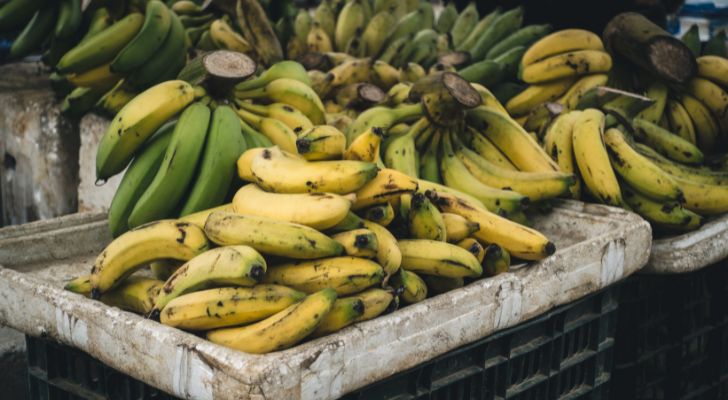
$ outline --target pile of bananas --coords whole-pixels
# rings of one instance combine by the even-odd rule
[[[90,274],[71,281],[65,288],[185,330],[204,332],[210,341],[251,353],[265,353],[288,348],[307,338],[323,336],[397,308],[400,300],[406,304],[416,303],[432,295],[461,287],[469,280],[509,271],[510,256],[533,261],[555,252],[555,246],[539,233],[487,211],[479,202],[447,188],[410,177],[393,169],[379,169],[375,163],[355,160],[310,161],[275,147],[247,149],[237,160],[238,176],[247,183],[237,190],[231,203],[194,213],[180,219],[165,219],[142,225],[117,237],[98,255]],[[206,107],[193,104],[184,111],[177,125],[200,125]],[[154,278],[134,273],[150,264]],[[225,106],[215,109],[214,118]]]
[[[523,121],[527,129],[535,131],[546,151],[563,171],[580,177],[571,189],[571,196],[629,209],[651,222],[659,233],[672,233],[697,229],[706,217],[728,212],[728,172],[723,161],[728,144],[725,135],[728,129],[728,59],[713,54],[697,57],[698,75],[684,85],[669,85],[643,72],[636,73],[617,63],[610,72],[611,60],[603,51],[598,36],[586,32],[570,30],[555,33],[534,44],[525,54],[521,62],[521,75],[524,80],[563,79],[555,82],[553,93],[539,97],[551,83],[535,85],[509,101],[506,107],[513,115],[527,114]],[[578,64],[572,54],[587,52],[602,62],[583,60]],[[581,64],[585,66],[584,71],[600,73],[576,79]],[[623,90],[640,92],[642,96],[623,91],[605,89],[607,85]],[[537,74],[529,73],[535,65],[542,65]],[[545,102],[557,100],[559,108]],[[551,60],[568,60],[565,65]],[[566,83],[556,91],[558,82]],[[590,50],[573,51],[587,46]],[[545,109],[557,111],[550,115]]]
[[[439,71],[456,71],[467,80],[491,87],[503,82],[503,88],[498,88],[500,92],[512,91],[514,84],[506,81],[515,80],[519,61],[527,46],[549,32],[551,28],[547,24],[522,27],[523,9],[517,8],[503,12],[497,9],[480,19],[475,3],[471,3],[459,14],[453,4],[449,4],[436,16],[430,1],[382,1],[358,0],[346,2],[323,1],[312,13],[307,10],[300,10],[294,20],[290,35],[280,39],[286,43],[288,59],[298,59],[311,70],[314,86],[323,99],[337,99],[337,89],[356,84],[371,83],[386,91],[399,82],[414,82],[428,74]],[[355,90],[349,88],[343,91],[348,94]],[[340,100],[338,106],[347,107]]]

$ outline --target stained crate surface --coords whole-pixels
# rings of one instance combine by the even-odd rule
[[[672,275],[637,275],[625,281],[621,289],[615,359],[615,370],[612,385],[612,399],[676,400],[701,399],[728,399],[728,260],[692,273]]]
[[[109,240],[104,215],[80,216],[28,227],[32,234],[23,236],[23,229],[0,232],[0,292],[8,294],[0,297],[0,321],[31,336],[48,338],[83,351],[108,366],[174,396],[199,399],[334,399],[530,319],[607,287],[635,272],[646,263],[651,242],[649,225],[634,215],[614,208],[565,201],[556,204],[552,213],[533,217],[535,227],[547,234],[557,247],[557,253],[542,261],[519,267],[510,273],[476,281],[463,288],[434,297],[373,320],[357,324],[332,335],[303,343],[291,349],[261,356],[247,354],[216,345],[196,336],[143,318],[63,290],[62,286],[71,278],[88,272],[93,260]]]
[[[389,400],[460,399],[464,400],[527,399],[574,399],[579,398],[606,399],[612,366],[617,310],[617,289],[611,288],[555,310],[547,314],[448,353],[433,360],[346,396],[341,400]]]

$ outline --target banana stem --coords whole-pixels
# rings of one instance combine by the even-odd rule
[[[263,119],[264,118],[256,114],[250,112],[244,109],[238,108],[236,112],[240,118],[257,129],[259,129]]]
[[[235,90],[235,97],[239,99],[256,99],[261,98],[266,96],[266,86],[258,88],[249,90]]]
[[[269,115],[268,107],[263,105],[257,105],[250,102],[237,100],[236,103],[239,107],[248,111],[259,115],[263,117],[268,117]]]
[[[414,104],[400,106],[396,108],[392,109],[394,115],[397,122],[404,122],[411,119],[422,116],[424,112],[422,105],[419,102]]]

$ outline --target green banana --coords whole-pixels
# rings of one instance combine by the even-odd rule
[[[53,28],[53,24],[55,21],[56,11],[53,7],[47,6],[37,11],[30,21],[14,41],[10,49],[10,56],[14,59],[19,59],[28,55],[32,52],[39,50],[41,46]]]
[[[171,139],[176,122],[169,122],[158,131],[138,153],[125,173],[123,178],[116,191],[108,211],[108,223],[110,232],[114,238],[129,230],[127,223],[128,218],[136,203],[152,181],[158,170]]]
[[[449,2],[446,7],[442,10],[440,14],[437,18],[435,25],[435,29],[440,33],[447,33],[451,30],[459,16],[457,10],[453,2]]]
[[[23,26],[32,18],[35,13],[43,7],[48,7],[45,0],[11,0],[0,7],[0,31],[10,31]]]
[[[461,45],[471,34],[477,30],[476,26],[480,18],[478,13],[476,4],[474,2],[470,2],[457,17],[450,31],[453,45],[456,50],[461,50]]]
[[[80,27],[82,20],[81,0],[61,0],[58,13],[57,22],[55,26],[54,35],[57,38],[67,38],[73,35]]]
[[[202,157],[194,183],[180,212],[180,216],[184,216],[222,204],[231,186],[236,170],[236,162],[239,157],[246,149],[245,139],[241,132],[241,128],[237,115],[229,106],[219,106],[213,113]]]
[[[483,33],[468,51],[473,59],[478,60],[484,58],[488,51],[505,37],[521,27],[524,11],[521,6],[503,13],[494,20]]]
[[[721,30],[716,34],[708,40],[703,48],[701,56],[705,56],[710,55],[714,56],[718,56],[724,58],[728,58],[728,50],[726,46],[727,35],[725,30]]]
[[[170,144],[166,152],[160,168],[147,189],[136,204],[129,217],[128,222],[130,227],[136,227],[151,221],[167,218],[173,212],[189,186],[204,144],[210,120],[210,111],[208,107],[200,103],[192,104],[182,113],[174,130]]]
[[[168,34],[159,50],[146,62],[140,67],[132,72],[125,80],[130,85],[135,88],[142,89],[168,79],[174,79],[182,68],[186,60],[185,47],[185,35],[184,28],[176,14],[171,13],[171,26]]]
[[[675,161],[691,164],[700,164],[704,159],[704,155],[696,146],[684,139],[664,129],[658,125],[649,121],[639,118],[635,118],[632,122],[634,128],[634,134],[637,140],[647,143],[651,147],[671,159]]]
[[[493,59],[507,52],[511,49],[516,47],[523,46],[528,47],[539,39],[551,32],[552,28],[550,24],[544,24],[542,25],[531,25],[524,27],[513,33],[492,47],[486,54],[486,59]]]
[[[701,54],[701,46],[702,46],[699,33],[699,28],[697,24],[693,24],[688,30],[682,37],[681,39],[690,50],[697,59]]]
[[[150,60],[155,53],[160,49],[171,28],[171,12],[164,3],[158,0],[152,0],[147,4],[145,19],[143,25],[137,34],[118,54],[111,64],[110,68],[112,72],[121,73],[129,73],[140,67]]]
[[[423,117],[416,123],[412,125],[408,132],[404,135],[399,136],[391,140],[386,147],[384,157],[385,164],[389,167],[404,173],[413,178],[418,178],[417,155],[415,147],[415,137],[427,128],[429,124],[428,120]]]

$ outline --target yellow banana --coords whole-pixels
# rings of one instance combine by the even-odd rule
[[[350,297],[338,298],[335,302],[332,308],[323,319],[316,329],[312,334],[312,337],[319,337],[336,332],[356,322],[364,314],[365,306],[362,300],[354,296]]]
[[[684,208],[702,215],[713,215],[723,213],[728,211],[728,186],[715,185],[703,183],[697,183],[693,181],[678,177],[674,177],[684,195],[685,201]]]
[[[570,189],[571,197],[577,199],[581,199],[581,180],[578,176],[579,173],[574,156],[573,147],[573,131],[576,121],[581,115],[581,111],[572,111],[559,115],[548,128],[544,137],[544,149],[558,165],[561,171],[577,175],[574,184]]]
[[[679,101],[670,99],[667,103],[666,113],[671,131],[692,144],[696,146],[697,142],[695,127],[689,113]]]
[[[275,145],[284,151],[295,154],[298,152],[296,144],[297,136],[293,129],[282,121],[274,118],[262,117],[258,115],[241,108],[237,108],[236,112],[241,119],[255,128]]]
[[[346,136],[339,130],[333,126],[323,125],[318,125],[301,133],[296,140],[296,146],[299,154],[303,155],[304,158],[309,161],[334,160],[341,159],[345,150],[346,142]]]
[[[297,134],[314,127],[313,123],[301,112],[294,107],[284,103],[274,103],[267,105],[252,104],[252,102],[242,101],[237,103],[238,107],[261,116],[279,120],[285,124]]]
[[[380,283],[384,277],[384,273],[382,267],[374,261],[354,257],[345,256],[341,257],[327,258],[315,260],[288,263],[270,267],[264,278],[264,282],[284,285],[306,293],[312,293],[327,288],[332,288],[340,295],[356,293]]]
[[[564,78],[596,73],[605,73],[610,71],[612,66],[612,60],[610,56],[607,52],[600,50],[577,50],[553,56],[526,66],[519,73],[519,77],[524,81],[528,83],[542,83]]]
[[[223,19],[218,19],[213,21],[209,29],[211,39],[218,48],[243,53],[247,53],[253,51],[254,47],[241,35],[233,30],[233,28]]]
[[[468,237],[456,243],[460,247],[468,251],[475,256],[478,261],[481,265],[484,259],[485,250],[481,244],[476,239]]]
[[[612,128],[605,132],[604,139],[614,169],[629,185],[642,194],[658,201],[681,201],[683,196],[677,184],[668,173],[632,148],[620,130]]]
[[[96,107],[112,116],[117,114],[140,93],[138,91],[131,87],[122,79],[97,102]]]
[[[703,183],[715,185],[728,185],[728,173],[717,171],[713,171],[704,167],[692,167],[672,161],[658,153],[650,147],[640,144],[635,144],[634,147],[639,153],[648,158],[662,169],[671,175],[698,183]]]
[[[497,244],[491,244],[486,247],[483,265],[485,269],[486,276],[494,276],[503,273],[509,272],[511,261],[509,252]]]
[[[225,212],[214,212],[209,216],[205,225],[205,232],[210,240],[221,246],[247,245],[265,254],[280,256],[296,259],[310,259],[333,256],[342,254],[343,249],[340,244],[327,236],[307,226],[264,218]]]
[[[385,227],[389,225],[394,219],[396,215],[391,203],[387,202],[382,204],[376,205],[363,210],[363,214],[364,218],[377,223]]]
[[[577,165],[587,189],[594,197],[606,204],[616,206],[623,206],[623,202],[620,187],[611,165],[603,139],[605,116],[601,111],[594,109],[587,109],[581,113],[574,124],[573,133],[573,149]]]
[[[410,204],[410,208],[407,216],[410,236],[415,239],[425,239],[439,241],[447,241],[446,225],[441,214],[433,204],[427,199],[423,193],[418,192],[413,194]]]
[[[259,282],[266,271],[266,262],[262,255],[251,247],[245,246],[226,246],[213,249],[194,257],[178,269],[168,278],[154,303],[155,311],[159,312],[173,299],[183,294],[203,288],[207,288],[216,285],[253,286]]]
[[[478,223],[470,221],[459,215],[451,213],[442,213],[443,220],[445,224],[447,235],[447,240],[452,243],[457,243],[477,232],[480,228]]]
[[[119,285],[101,296],[100,300],[105,304],[142,315],[148,314],[152,309],[154,304],[154,300],[162,287],[164,283],[160,280],[150,278],[133,276],[125,280]]]
[[[261,156],[266,149],[264,148],[252,148],[247,150],[241,155],[236,163],[237,170],[238,172],[238,176],[242,179],[249,182],[254,182],[255,178],[250,168],[254,158]],[[297,155],[292,155],[291,153],[290,157],[297,157]]]
[[[673,231],[685,231],[697,229],[702,223],[702,217],[682,207],[676,202],[663,202],[654,200],[642,195],[628,186],[624,186],[623,189],[625,201],[630,207],[635,212],[657,227],[669,229]]]
[[[716,84],[706,79],[700,78],[694,78],[688,83],[687,92],[700,101],[708,108],[716,119],[723,132],[728,132],[728,92]]]
[[[531,85],[521,92],[509,100],[506,104],[506,109],[510,115],[521,117],[526,115],[533,109],[543,103],[557,100],[568,91],[573,86],[576,81],[576,77],[565,77],[560,79],[538,84]]]
[[[427,286],[421,277],[415,273],[402,269],[400,269],[399,273],[393,276],[392,282],[392,286],[401,290],[401,299],[407,304],[413,304],[425,300],[427,297],[428,291]]]
[[[484,86],[478,83],[471,83],[471,86],[480,94],[482,101],[482,105],[488,106],[494,108],[499,111],[504,115],[508,115],[508,111],[506,109],[490,90]]]
[[[378,171],[374,178],[356,192],[356,199],[351,209],[358,210],[370,207],[397,198],[403,194],[411,193],[417,190],[418,185],[417,181],[402,173],[396,170],[390,169],[383,169]]]
[[[378,250],[378,244],[377,237],[372,231],[362,228],[343,232],[333,235],[332,238],[341,244],[344,249],[346,255],[354,257],[367,258],[375,258]]]
[[[249,288],[225,287],[192,292],[172,299],[162,310],[160,316],[160,323],[187,330],[207,330],[217,328],[247,324],[264,319],[302,300],[307,296],[303,293],[283,286],[275,285],[260,284]]]
[[[211,213],[220,211],[223,212],[232,212],[234,211],[232,203],[228,203],[220,206],[190,214],[180,218],[179,220],[183,222],[187,222],[194,225],[199,227],[200,229],[204,229],[205,223],[208,217]]]
[[[379,127],[373,127],[366,130],[353,141],[344,153],[343,159],[347,160],[364,161],[373,162],[380,168],[384,168],[384,164],[381,158],[380,152],[382,139],[384,132]]]
[[[709,154],[715,152],[721,139],[721,129],[717,121],[708,108],[699,100],[689,95],[683,95],[680,100],[685,109],[688,113],[695,128],[696,144],[700,150]]]
[[[408,239],[398,241],[402,256],[402,268],[412,272],[430,275],[442,276],[454,278],[459,277],[479,277],[482,273],[482,267],[476,258],[468,251],[453,244],[439,241],[416,239]]]
[[[428,288],[428,292],[434,295],[443,293],[460,288],[464,286],[464,278],[450,278],[444,277],[423,275],[422,278],[425,282]]]
[[[337,295],[335,291],[330,289],[324,289],[259,322],[241,327],[233,328],[224,328],[211,331],[207,333],[207,339],[214,343],[233,348],[247,353],[260,354],[276,351],[283,350],[296,344],[312,333],[334,305]]]
[[[268,83],[262,87],[246,90],[236,90],[235,95],[238,100],[264,98],[271,102],[283,103],[291,106],[302,112],[314,125],[325,124],[324,107],[319,97],[313,89],[305,83],[296,79],[286,78],[279,78]]]
[[[553,254],[556,250],[555,245],[542,234],[532,229],[508,220],[486,210],[470,201],[442,191],[438,192],[427,192],[428,197],[442,212],[458,214],[468,220],[479,224],[479,230],[472,235],[482,243],[495,243],[507,250],[516,257],[526,260],[539,260]]]
[[[498,148],[484,135],[475,130],[474,128],[468,127],[469,133],[469,146],[480,155],[480,156],[494,164],[504,169],[516,171],[518,170]]]
[[[572,85],[564,95],[556,101],[569,110],[575,110],[585,93],[596,87],[607,85],[608,75],[604,74],[595,74],[593,75],[589,75],[582,77]]]
[[[361,300],[364,306],[364,313],[357,318],[356,322],[366,321],[374,318],[389,310],[395,298],[391,291],[392,290],[387,290],[375,288],[371,288],[352,296]]]
[[[355,36],[357,31],[363,31],[366,25],[366,15],[364,9],[363,0],[354,0],[346,3],[339,13],[336,23],[334,37],[335,46],[338,51],[344,51],[351,38]]]
[[[668,97],[668,88],[665,84],[656,81],[649,86],[645,95],[647,97],[654,101],[654,103],[640,112],[636,117],[657,124],[660,122],[663,117]]]
[[[76,86],[83,87],[107,87],[113,85],[121,79],[120,75],[111,72],[109,64],[105,64],[81,73],[67,75],[66,78],[69,82]]]
[[[309,52],[326,53],[334,51],[332,39],[323,27],[318,22],[314,22],[309,31],[306,40],[307,48]]]
[[[365,188],[367,184],[374,179],[377,174],[377,168],[375,164],[367,162],[346,160],[340,161],[315,161],[311,162],[285,154],[279,149],[274,147],[264,150],[251,160],[250,169],[256,183],[265,190],[280,193],[292,193],[325,192],[340,194],[347,194]]]
[[[698,70],[698,76],[711,81],[714,83],[723,87],[728,87],[728,59],[718,56],[708,55],[697,58]]]
[[[691,164],[697,164],[702,163],[704,159],[704,155],[698,148],[688,141],[657,125],[641,118],[636,118],[631,122],[634,129],[633,133],[636,139],[645,143],[659,152],[676,161]]]
[[[152,261],[163,259],[172,259],[186,261],[207,250],[209,245],[204,233],[201,229],[188,223],[174,220],[162,220],[140,226],[125,233],[113,240],[101,253],[97,258],[91,271],[92,297],[97,298],[122,281],[125,277]]]
[[[558,55],[572,51],[585,50],[604,50],[603,44],[599,36],[589,31],[580,29],[567,29],[555,32],[546,36],[539,40],[530,47],[522,57],[521,64],[524,67],[534,64],[539,61]]]
[[[364,227],[375,233],[377,240],[377,249],[376,260],[382,267],[386,277],[388,277],[397,272],[401,266],[402,256],[397,240],[386,228],[374,222],[363,220]]]

